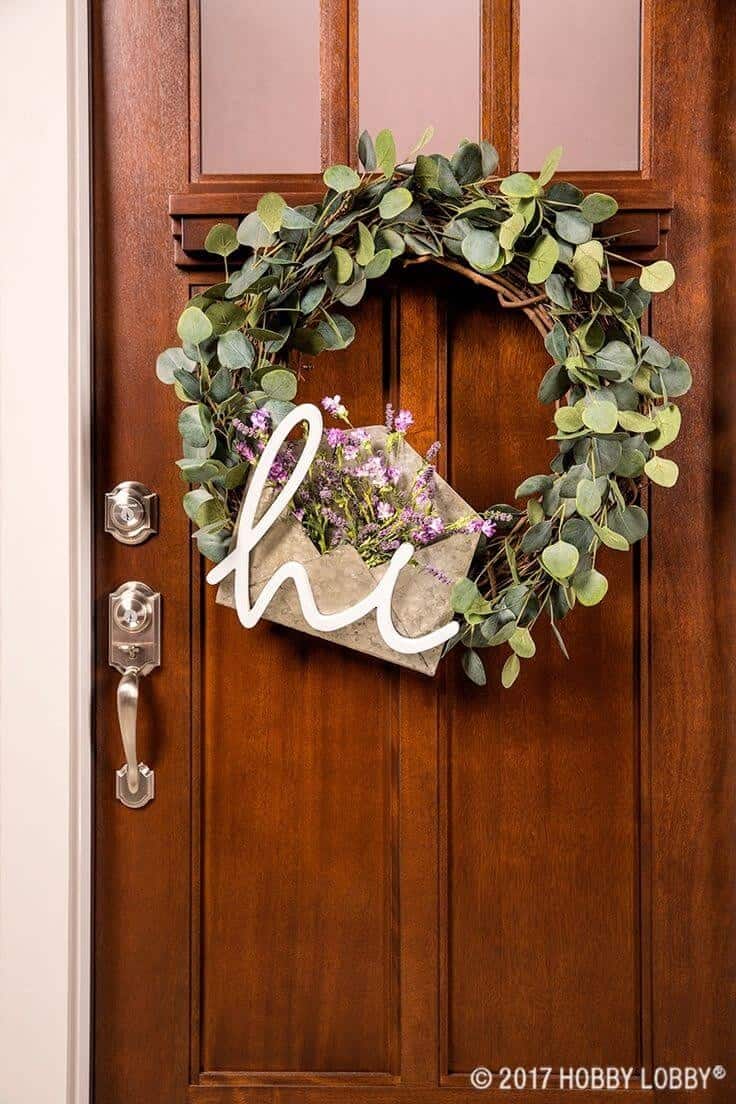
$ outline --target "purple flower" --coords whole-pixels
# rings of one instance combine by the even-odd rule
[[[423,569],[439,581],[448,586],[451,585],[452,581],[448,575],[440,569],[430,563],[423,564]]]
[[[400,478],[400,470],[394,466],[388,465],[385,470],[385,473],[388,479],[393,485],[397,485]]]
[[[414,422],[414,418],[409,410],[401,409],[395,418],[394,423],[395,432],[405,433]]]
[[[496,524],[489,519],[485,519],[481,527],[481,531],[487,538],[491,538],[495,534],[496,530]]]
[[[269,412],[264,409],[257,409],[251,413],[250,419],[251,423],[254,429],[267,430],[270,428],[271,417]]]
[[[430,447],[425,455],[425,459],[428,464],[432,464],[441,448],[441,445],[439,441],[435,441]]]
[[[395,509],[387,502],[382,501],[378,503],[376,511],[377,517],[381,520],[387,520],[395,515]]]
[[[385,422],[386,428],[391,432],[394,428],[394,410],[392,404],[388,403],[385,410]]]
[[[328,446],[334,449],[339,446],[344,445],[347,439],[347,434],[343,430],[336,428],[329,428],[326,435]]]
[[[321,404],[326,411],[336,418],[344,420],[347,416],[347,409],[342,403],[340,394],[338,394],[332,397],[327,396],[323,397]]]
[[[244,442],[236,442],[234,447],[238,454],[245,460],[252,463],[256,460],[256,455],[252,447]]]

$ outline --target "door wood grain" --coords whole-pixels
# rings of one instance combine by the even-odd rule
[[[687,431],[672,449],[684,472],[676,490],[650,493],[653,534],[632,557],[607,553],[611,593],[602,607],[578,611],[562,626],[572,662],[542,633],[536,658],[510,693],[497,689],[499,657],[488,654],[489,687],[481,692],[463,680],[455,653],[432,681],[265,622],[245,633],[231,609],[216,606],[181,508],[175,399],[153,376],[156,354],[175,341],[176,318],[194,289],[219,278],[202,246],[214,221],[238,221],[267,189],[304,203],[320,186],[318,176],[205,176],[200,172],[196,0],[94,0],[92,7],[94,206],[96,601],[95,733],[94,1104],[350,1104],[463,1104],[478,1100],[467,1079],[474,1066],[734,1065],[733,817],[736,810],[733,661],[736,398],[733,374],[735,303],[729,274],[734,188],[728,122],[733,109],[736,14],[727,0],[646,0],[642,171],[579,177],[585,188],[617,194],[622,247],[633,261],[668,255],[679,272],[675,289],[655,302],[648,326],[694,365],[695,387],[684,403]],[[358,338],[349,349],[305,365],[302,395],[343,394],[358,424],[376,422],[386,401],[414,410],[419,447],[443,440],[442,471],[472,504],[509,500],[522,476],[548,466],[549,413],[534,398],[548,359],[532,326],[461,278],[423,264],[390,276],[354,312]],[[139,747],[156,772],[156,800],[134,813],[114,800],[114,772],[123,757],[115,712],[116,674],[107,667],[106,595],[126,579],[142,579],[163,594],[163,664],[141,687]],[[349,161],[357,120],[356,1],[322,0],[322,142],[325,159]],[[482,122],[494,124],[506,166],[514,163],[519,14],[513,0],[481,0]],[[122,479],[140,479],[161,495],[160,534],[139,547],[122,547],[103,534],[102,495]],[[580,1093],[582,1102],[653,1099],[637,1081],[628,1093]],[[707,1104],[732,1100],[733,1075],[698,1097]],[[569,1097],[554,1080],[544,1101],[559,1104]],[[494,1089],[493,1099],[529,1097]]]

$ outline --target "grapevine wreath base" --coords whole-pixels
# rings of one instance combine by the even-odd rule
[[[604,599],[609,583],[597,564],[602,546],[622,553],[646,535],[649,520],[639,501],[642,478],[670,488],[678,478],[678,466],[660,453],[677,438],[682,417],[674,400],[689,390],[692,375],[686,362],[640,331],[652,294],[667,291],[675,277],[668,260],[639,267],[639,275],[615,284],[610,260],[633,262],[614,253],[604,225],[618,210],[613,197],[552,181],[562,150],[553,150],[536,178],[521,172],[499,178],[496,152],[488,142],[462,142],[451,158],[420,152],[432,132],[398,165],[393,135],[385,129],[374,140],[365,132],[358,143],[362,174],[343,164],[325,170],[322,202],[292,208],[276,193],[265,194],[237,228],[219,223],[207,235],[206,248],[224,260],[225,279],[190,301],[177,323],[182,344],[159,355],[156,373],[185,405],[178,418],[185,458],[177,461],[183,481],[196,485],[184,495],[184,508],[195,525],[198,548],[215,563],[227,555],[251,462],[236,448],[238,427],[258,409],[267,411],[273,425],[294,407],[300,355],[346,348],[356,331],[344,311],[359,303],[370,281],[379,279],[394,265],[438,263],[493,291],[502,307],[522,310],[537,328],[553,361],[538,387],[539,402],[552,404],[557,452],[547,473],[529,475],[514,492],[527,508],[496,504],[481,516],[495,521],[482,537],[470,575],[454,583],[451,604],[462,624],[463,668],[473,682],[486,682],[480,649],[506,644],[510,650],[501,673],[504,687],[513,685],[523,660],[536,653],[532,632],[539,617],[548,618],[565,655],[559,624],[577,602],[590,607]],[[240,248],[246,259],[231,271],[227,259]]]

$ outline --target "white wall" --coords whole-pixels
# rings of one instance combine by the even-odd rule
[[[0,652],[0,1098],[4,1104],[55,1104],[84,1100],[87,1062],[87,972],[88,920],[86,876],[88,845],[88,580],[85,476],[87,337],[86,31],[84,14],[73,0],[4,0],[0,8],[0,144],[3,166],[0,176]]]

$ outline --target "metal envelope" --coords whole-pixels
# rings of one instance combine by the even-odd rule
[[[322,556],[296,518],[283,515],[251,552],[250,598],[253,603],[267,581],[282,564],[292,560],[305,566],[318,609],[325,614],[342,610],[370,594],[387,569],[385,565],[369,569],[353,546],[342,545]],[[480,536],[474,533],[458,533],[416,550],[415,562],[402,569],[393,593],[392,616],[396,629],[409,638],[423,635],[453,620],[450,602],[451,587],[421,567],[430,564],[454,581],[468,573]],[[303,618],[295,588],[290,579],[279,590],[263,615],[266,619],[430,676],[436,672],[443,650],[441,646],[415,655],[402,655],[389,648],[381,638],[373,611],[352,625],[330,633],[314,631]],[[446,523],[474,515],[472,508],[442,478],[437,475],[435,501],[438,512]],[[422,457],[404,441],[395,461],[401,472],[399,483],[408,486],[422,463]],[[217,603],[234,606],[232,576],[228,576],[218,587]],[[388,432],[384,427],[365,427],[375,447],[382,448]],[[265,493],[257,515],[261,516],[277,492],[270,490]]]

